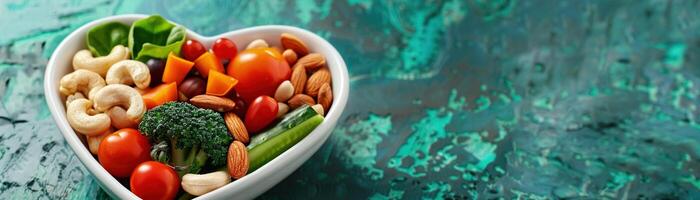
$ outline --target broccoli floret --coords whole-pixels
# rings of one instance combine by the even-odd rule
[[[148,137],[154,145],[151,154],[153,159],[174,166],[180,175],[187,173],[198,173],[201,169],[208,161],[213,167],[223,166],[226,162],[228,146],[232,142],[232,138],[228,132],[222,116],[213,110],[198,108],[188,103],[180,102],[169,102],[146,112],[139,126],[141,133]]]

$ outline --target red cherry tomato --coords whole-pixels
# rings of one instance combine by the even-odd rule
[[[131,175],[130,182],[130,188],[133,193],[144,200],[167,200],[174,199],[178,192],[180,185],[180,180],[178,174],[170,167],[157,161],[147,161],[137,166]]]
[[[249,105],[245,117],[244,123],[248,131],[255,133],[263,129],[273,121],[276,117],[278,110],[278,106],[277,102],[274,98],[267,96],[259,96]]]
[[[197,59],[198,57],[206,52],[206,49],[199,41],[195,40],[189,39],[182,45],[181,50],[181,57],[185,58],[186,60],[193,61]]]
[[[212,50],[218,59],[230,59],[235,57],[237,53],[237,47],[234,42],[228,39],[224,38],[220,38],[215,41],[215,42],[212,47]]]
[[[288,80],[291,74],[291,70],[289,66],[278,50],[271,48],[256,48],[245,50],[240,52],[229,65],[227,69],[227,74],[238,80],[238,84],[234,87],[240,96],[247,102],[251,102],[253,99],[264,95],[272,97],[279,84],[285,80]]]
[[[151,160],[149,152],[151,148],[151,146],[147,138],[135,129],[129,128],[121,129],[105,137],[100,143],[98,153],[98,159],[101,165],[111,174],[116,177],[122,178],[130,175],[134,168],[143,162]]]

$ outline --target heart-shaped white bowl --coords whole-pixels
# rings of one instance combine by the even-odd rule
[[[332,106],[326,114],[324,121],[311,133],[301,141],[265,165],[253,172],[223,187],[199,197],[201,199],[251,199],[261,194],[282,180],[294,171],[319,149],[331,133],[343,111],[347,101],[349,89],[349,80],[346,66],[340,54],[330,43],[312,32],[295,27],[274,25],[267,25],[237,30],[211,37],[205,37],[188,30],[187,37],[202,42],[206,47],[210,47],[215,40],[221,37],[229,38],[238,45],[239,50],[255,39],[264,39],[274,46],[279,46],[279,35],[284,32],[296,35],[308,45],[311,51],[323,54],[327,60],[327,64],[332,74],[332,86],[334,99]],[[46,99],[54,120],[67,142],[79,159],[96,178],[103,189],[113,197],[117,199],[139,199],[106,171],[92,155],[68,123],[65,114],[64,97],[58,92],[59,81],[62,76],[73,71],[71,64],[73,55],[81,49],[86,49],[85,42],[85,35],[90,28],[103,23],[115,21],[130,24],[139,19],[147,17],[146,15],[129,14],[109,17],[96,20],[84,25],[70,34],[64,39],[53,53],[48,63],[45,74],[44,87]]]

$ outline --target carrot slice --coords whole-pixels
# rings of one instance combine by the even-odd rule
[[[207,84],[206,95],[223,96],[227,95],[238,82],[238,80],[234,78],[217,71],[212,70],[209,75]]]
[[[163,74],[162,82],[166,83],[177,82],[178,84],[182,82],[191,69],[193,67],[194,63],[184,59],[177,56],[171,52],[168,56]]]
[[[220,61],[214,54],[208,51],[207,51],[196,59],[194,62],[195,63],[195,67],[200,73],[204,78],[207,78],[210,70],[218,71],[219,72],[223,72],[224,70],[223,64]]]
[[[142,96],[143,99],[147,108],[150,109],[168,102],[172,101],[176,101],[178,98],[178,94],[176,82],[169,83],[165,83],[160,85],[145,92]]]

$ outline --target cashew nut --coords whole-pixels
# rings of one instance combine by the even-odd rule
[[[88,136],[93,136],[98,135],[102,133],[110,128],[111,121],[108,115],[103,113],[100,113],[93,115],[88,114],[88,110],[93,106],[93,102],[91,100],[83,99],[75,99],[68,104],[67,109],[66,115],[69,123],[77,132],[84,134]]]
[[[125,115],[126,119],[120,119],[123,120],[129,120],[138,123],[146,111],[146,106],[145,108],[144,102],[141,96],[137,91],[137,90],[128,86],[120,84],[111,84],[113,85],[108,85],[99,90],[95,95],[93,100],[95,109],[100,112],[104,112],[116,106],[120,106],[127,109]]]
[[[70,104],[70,102],[71,102],[77,99],[86,99],[84,95],[82,93],[78,92],[77,92],[72,95],[68,96],[66,99],[66,106]],[[98,112],[92,108],[90,108],[87,110],[87,114],[90,115],[95,115],[101,113],[99,112]]]
[[[87,141],[88,147],[91,153],[95,155],[97,155],[99,148],[99,146],[103,138],[115,131],[113,129],[109,128],[108,130],[98,135],[94,136],[87,136]]]
[[[146,88],[150,85],[151,78],[148,66],[140,61],[130,60],[122,60],[112,65],[107,72],[106,77],[106,84],[121,84],[130,85],[135,84],[139,88]]]
[[[269,47],[268,43],[265,40],[261,39],[255,39],[257,40],[253,40],[251,43],[250,42],[246,48],[247,49],[261,48],[265,48]]]
[[[320,105],[322,104],[316,104],[310,107],[316,111],[316,112],[322,116],[326,115],[324,114],[324,110],[322,106]]]
[[[62,77],[59,83],[60,84],[59,89],[62,94],[67,95],[72,95],[77,92],[87,94],[89,99],[93,99],[92,98],[95,92],[106,85],[104,80],[99,74],[86,70],[77,70],[73,72]]]
[[[65,105],[69,105],[70,103],[71,102],[77,99],[86,99],[86,97],[82,94],[83,93],[77,92],[73,94],[68,96],[66,99],[66,101]]]
[[[227,184],[231,182],[231,179],[228,173],[223,171],[217,171],[206,174],[187,174],[182,177],[182,181],[181,185],[184,190],[190,194],[197,196],[200,196],[214,190]]]
[[[108,55],[100,57],[95,58],[89,50],[81,50],[76,53],[73,58],[73,67],[75,70],[82,69],[88,70],[96,73],[103,77],[105,76],[107,72],[111,65],[119,61],[124,60],[129,58],[129,49],[121,45],[116,45],[111,51]]]
[[[119,106],[114,106],[106,112],[109,116],[111,119],[112,126],[118,129],[127,128],[135,128],[138,126],[138,122],[136,121],[131,120],[127,117],[126,110],[123,108]]]

